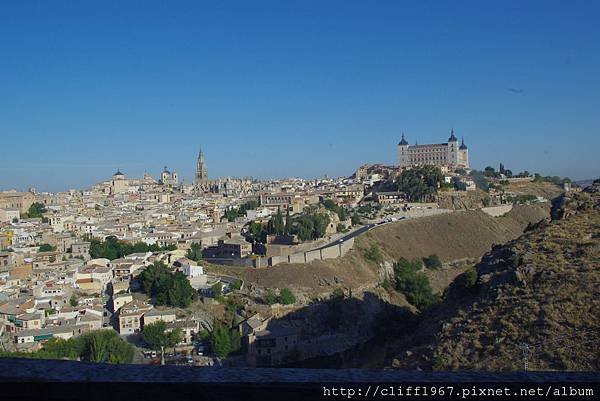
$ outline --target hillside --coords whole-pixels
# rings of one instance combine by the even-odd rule
[[[528,225],[547,217],[549,213],[549,205],[521,206],[515,208],[505,216],[494,218],[480,211],[463,211],[394,223],[374,229],[356,239],[354,249],[342,258],[323,261],[315,261],[308,264],[281,264],[274,267],[258,269],[209,265],[208,270],[242,278],[252,288],[279,288],[288,287],[308,296],[313,297],[329,294],[337,287],[352,288],[355,293],[365,289],[376,287],[382,279],[383,271],[378,265],[364,257],[364,251],[374,243],[381,249],[386,261],[395,261],[401,256],[409,259],[437,254],[446,262],[455,260],[475,258],[477,260],[494,244],[500,244],[518,237]],[[443,288],[454,278],[450,274],[438,287]]]
[[[419,326],[412,339],[406,341],[402,352],[398,351],[393,366],[404,368],[464,369],[507,370],[523,369],[522,344],[528,344],[529,370],[600,370],[600,350],[597,345],[600,339],[600,183],[582,192],[560,197],[554,202],[552,211],[553,221],[537,224],[518,239],[496,247],[484,257],[477,267],[477,282],[470,287],[465,275],[459,276],[448,289],[443,303],[429,312]]]
[[[438,191],[437,202],[440,208],[459,210],[463,209],[465,210],[476,209],[490,205],[491,201],[489,194],[481,189],[477,189],[476,191]]]
[[[453,213],[416,219],[390,225],[383,226],[370,231],[363,237],[367,246],[375,242],[392,261],[402,257],[409,259],[425,257],[435,253],[444,261],[448,261],[466,258],[479,258],[495,244],[501,244],[516,238],[521,235],[529,223],[538,222],[549,215],[549,204],[537,204],[539,205],[518,206],[504,216],[495,218],[480,211],[457,211]]]
[[[505,186],[505,191],[513,193],[517,195],[530,195],[539,196],[543,197],[547,199],[552,199],[562,194],[563,190],[560,186],[554,184],[549,182],[513,182]]]

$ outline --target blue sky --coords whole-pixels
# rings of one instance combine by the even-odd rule
[[[34,187],[52,191],[86,187],[109,176],[118,168],[130,176],[141,176],[145,169],[156,177],[165,164],[191,181],[199,146],[204,146],[210,176],[303,177],[350,175],[362,163],[396,163],[396,145],[403,130],[410,143],[445,142],[452,127],[468,144],[474,169],[502,162],[514,171],[526,170],[581,179],[600,175],[600,28],[600,2],[588,1],[442,1],[323,1],[157,2],[147,1],[28,1],[0,2],[0,189]]]

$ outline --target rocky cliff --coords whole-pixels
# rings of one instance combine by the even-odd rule
[[[446,292],[444,302],[425,317],[417,331],[419,338],[413,337],[412,342],[406,342],[406,349],[393,360],[396,367],[416,367],[442,369],[518,370],[524,368],[525,360],[531,370],[600,370],[600,284],[600,181],[581,192],[561,196],[553,202],[552,219],[530,225],[523,236],[502,246],[495,246],[477,266],[476,282],[463,275],[458,277]]]

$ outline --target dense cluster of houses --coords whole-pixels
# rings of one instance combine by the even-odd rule
[[[405,201],[402,193],[371,193],[373,186],[400,173],[399,167],[373,165],[360,167],[352,177],[335,179],[327,177],[312,180],[298,179],[262,181],[247,179],[228,179],[206,186],[207,190],[199,192],[199,187],[179,182],[177,175],[165,169],[157,181],[147,173],[140,179],[129,179],[119,170],[111,178],[83,191],[72,190],[61,193],[37,193],[34,188],[26,192],[0,192],[0,338],[7,339],[22,348],[36,349],[43,340],[56,337],[65,339],[105,327],[112,327],[123,335],[139,333],[145,323],[161,318],[169,323],[169,328],[182,327],[188,341],[199,329],[198,322],[177,318],[174,312],[159,310],[133,297],[134,279],[146,266],[160,260],[172,268],[182,271],[196,290],[206,291],[212,283],[197,263],[186,258],[187,251],[199,248],[205,258],[241,260],[254,260],[254,249],[244,236],[244,226],[251,221],[266,223],[278,210],[295,214],[326,199],[351,208],[366,200],[383,204],[397,204]],[[253,319],[247,323],[256,326],[251,333],[244,334],[248,339],[248,351],[257,361],[275,353],[277,347],[290,347],[293,336],[285,330],[261,328]],[[105,241],[109,236],[132,245],[142,243],[149,247],[172,250],[136,252],[113,259],[93,258],[90,252],[93,241]],[[266,246],[275,254],[282,253],[280,248],[297,246],[299,240],[293,236],[269,236]],[[237,208],[252,200],[260,205],[231,221],[224,218],[226,209]],[[336,234],[340,224],[350,227],[350,220],[340,222],[336,213],[325,211],[331,216],[326,235]],[[41,215],[29,216],[33,204],[43,208]],[[455,174],[445,170],[445,179],[452,180]],[[465,181],[467,191],[475,185]]]

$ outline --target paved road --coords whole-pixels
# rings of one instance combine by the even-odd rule
[[[362,234],[367,231],[376,226],[376,224],[368,224],[336,240],[329,243],[318,248],[312,249],[315,250],[319,250],[330,247],[331,246],[337,244],[339,244],[350,239]]]

